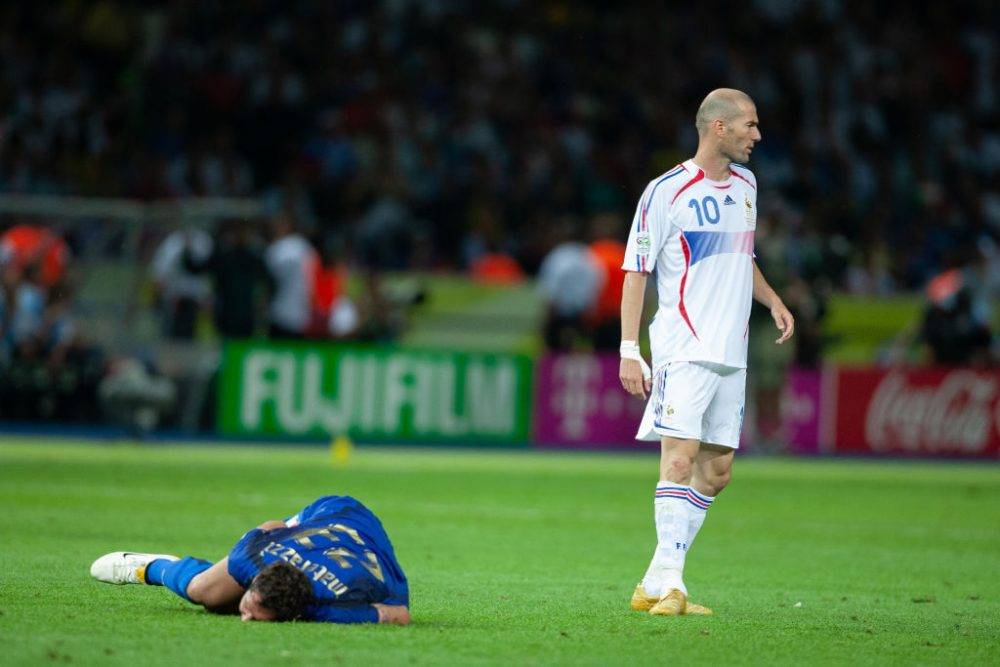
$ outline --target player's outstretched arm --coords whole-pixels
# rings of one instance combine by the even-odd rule
[[[759,302],[768,308],[777,328],[782,333],[775,342],[781,344],[790,338],[794,332],[794,319],[790,312],[777,294],[767,282],[757,264],[753,261],[753,297]]]
[[[623,388],[631,394],[645,398],[647,393],[651,388],[651,379],[648,368],[641,356],[638,347],[639,332],[647,279],[647,274],[639,272],[627,271],[624,279],[621,309],[621,323],[622,339],[620,370],[620,380]]]

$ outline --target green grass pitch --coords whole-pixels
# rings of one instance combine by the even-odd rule
[[[1000,466],[933,462],[874,462],[737,458],[734,481],[716,503],[688,558],[686,578],[694,600],[715,607],[715,617],[658,618],[628,610],[628,599],[654,548],[651,506],[657,464],[653,456],[362,448],[343,467],[333,468],[328,450],[304,447],[124,445],[9,439],[0,442],[0,636],[5,664],[431,664],[668,664],[788,663],[999,664],[1000,650]],[[161,551],[219,559],[244,531],[263,520],[288,515],[318,495],[343,492],[360,498],[382,517],[411,582],[413,625],[406,627],[241,623],[237,617],[212,617],[159,587],[101,585],[88,577],[91,560],[110,550]]]

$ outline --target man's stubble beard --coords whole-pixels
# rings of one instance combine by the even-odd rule
[[[726,150],[722,150],[721,152],[724,157],[728,159],[732,163],[740,164],[742,165],[748,163],[750,158],[749,155],[745,158],[741,156],[737,156],[733,155],[730,151]]]

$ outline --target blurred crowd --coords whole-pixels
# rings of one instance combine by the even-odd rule
[[[389,294],[381,287],[380,272],[364,265],[353,265],[361,274],[354,290],[349,287],[349,270],[353,267],[336,237],[311,236],[303,233],[288,213],[277,213],[265,223],[242,219],[224,220],[212,231],[197,227],[175,229],[160,240],[151,258],[150,269],[164,337],[174,340],[195,340],[201,314],[210,310],[215,333],[225,338],[247,338],[258,336],[284,340],[324,339],[373,341],[395,339],[402,330],[407,308],[415,299]]]
[[[65,237],[53,226],[41,221],[0,222],[0,419],[19,421],[53,419],[64,422],[93,422],[109,420],[140,432],[183,418],[179,392],[199,375],[197,355],[186,361],[176,355],[186,343],[213,334],[230,340],[264,336],[273,340],[317,340],[388,341],[396,339],[404,328],[410,311],[421,299],[420,289],[383,289],[378,272],[359,267],[361,275],[352,291],[348,286],[348,267],[338,247],[320,244],[298,231],[288,214],[280,213],[265,221],[225,220],[212,229],[183,225],[159,237],[144,272],[150,284],[160,332],[153,343],[104,346],[107,341],[87,331],[87,318],[81,318],[75,298],[81,283],[81,270],[73,255],[83,241],[75,227]],[[123,303],[102,316],[122,318],[107,324],[128,329],[138,323],[128,311],[137,304]],[[112,299],[130,298],[119,291],[108,295]]]
[[[225,2],[64,2],[6,4],[0,7],[0,192],[100,195],[148,199],[188,196],[255,196],[292,231],[248,232],[227,224],[214,235],[179,231],[166,240],[154,259],[168,334],[184,338],[195,324],[193,305],[209,303],[208,291],[229,295],[211,302],[220,331],[245,332],[260,325],[249,307],[261,283],[274,290],[265,325],[272,335],[299,335],[329,326],[333,303],[305,303],[301,284],[274,282],[290,258],[308,258],[319,268],[304,279],[332,299],[342,263],[365,267],[369,276],[386,269],[458,268],[489,280],[515,280],[541,272],[543,288],[571,275],[585,247],[597,268],[574,286],[593,284],[587,308],[550,299],[546,339],[561,350],[581,335],[602,348],[614,319],[605,308],[616,286],[606,257],[625,236],[637,198],[649,180],[694,152],[693,112],[708,89],[723,85],[746,89],[757,101],[764,136],[751,165],[762,183],[757,260],[798,317],[796,361],[815,365],[823,346],[820,323],[831,291],[881,295],[923,288],[947,270],[997,276],[1000,223],[1000,126],[998,122],[997,5],[986,0],[953,3],[754,0],[723,16],[711,3],[676,6],[509,0],[474,3],[446,0],[243,2],[237,12]],[[225,277],[232,265],[247,270],[246,282]],[[347,305],[339,325],[350,326],[354,317]]]
[[[0,418],[25,419],[53,417],[83,421],[99,416],[95,389],[104,373],[104,361],[99,350],[85,344],[79,335],[71,307],[73,284],[69,274],[70,252],[64,240],[44,226],[16,225],[0,233]]]

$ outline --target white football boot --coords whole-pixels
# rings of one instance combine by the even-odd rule
[[[91,566],[90,573],[93,578],[103,582],[115,584],[145,584],[145,569],[150,562],[159,559],[175,561],[180,559],[176,556],[171,555],[128,552],[112,552],[97,559]]]

